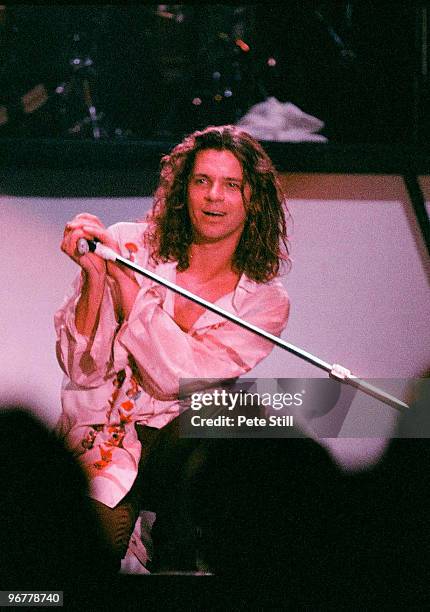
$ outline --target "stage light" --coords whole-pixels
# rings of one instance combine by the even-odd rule
[[[218,102],[220,102],[222,99],[222,95],[218,94],[217,93],[214,97],[214,100]]]
[[[192,104],[197,106],[202,104],[202,100],[199,97],[195,97],[194,99],[193,97]]]
[[[235,43],[242,51],[247,52],[251,49],[250,48],[249,45],[242,40],[240,39],[236,39]]]
[[[275,58],[271,57],[269,59],[268,57],[267,64],[271,67],[277,66],[276,65],[277,63]]]
[[[226,97],[230,97],[234,94],[233,93],[230,89],[226,89],[224,92],[224,96]]]
[[[217,71],[215,71],[212,75],[213,79],[215,80],[219,80],[221,76],[221,73]]]

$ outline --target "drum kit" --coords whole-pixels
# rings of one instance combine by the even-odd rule
[[[96,61],[99,39],[103,35],[107,14],[105,9],[82,7],[79,20],[77,7],[66,7],[2,6],[0,21],[0,38],[3,60],[0,75],[0,128],[6,135],[19,136],[80,136],[99,139],[106,135],[103,126],[104,113],[96,108],[98,71]]]
[[[188,4],[90,5],[74,6],[0,5],[0,136],[82,138],[97,140],[109,138],[126,139],[176,140],[185,134],[210,124],[237,123],[255,104],[273,96],[282,101],[289,101],[325,122],[328,140],[337,142],[382,142],[384,138],[409,139],[412,132],[410,116],[414,115],[414,140],[425,142],[428,132],[428,27],[428,10],[378,12],[370,1],[363,10],[359,2],[333,2],[246,4]],[[412,92],[412,78],[404,68],[415,61],[411,49],[415,34],[410,32],[414,19],[420,26],[415,47],[422,49],[420,60],[421,69]],[[402,37],[393,38],[394,26]],[[402,87],[405,103],[397,94]],[[384,50],[388,42],[393,53]]]
[[[145,135],[145,121],[149,124],[153,134],[170,137],[178,126],[185,131],[200,126],[191,124],[200,121],[201,127],[222,117],[219,111],[233,108],[224,122],[232,122],[242,114],[238,94],[244,88],[239,55],[246,55],[246,43],[239,47],[234,31],[243,31],[243,18],[253,7],[222,6],[224,14],[214,8],[189,5],[144,5],[127,9],[112,5],[75,7],[0,6],[0,13],[0,126],[0,136],[38,136],[100,139],[109,138],[127,138]],[[204,54],[209,75],[199,75],[194,62]],[[215,33],[202,14],[214,11],[219,32]]]

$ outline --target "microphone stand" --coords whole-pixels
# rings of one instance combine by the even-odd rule
[[[251,332],[270,341],[274,344],[327,372],[330,377],[352,386],[396,409],[401,412],[405,412],[410,408],[407,404],[384,391],[353,375],[350,370],[338,364],[331,365],[312,354],[238,317],[234,314],[214,304],[171,282],[123,257],[105,245],[98,241],[81,238],[77,244],[78,252],[82,255],[89,252],[93,252],[104,259],[120,264],[146,277],[179,294]]]

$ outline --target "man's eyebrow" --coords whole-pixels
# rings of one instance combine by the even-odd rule
[[[242,182],[243,179],[238,177],[231,177],[225,176],[227,177],[221,177],[225,180],[240,182]],[[196,173],[192,173],[192,176],[196,177],[198,176],[200,177],[211,178],[210,175],[205,174],[205,173],[198,172]]]

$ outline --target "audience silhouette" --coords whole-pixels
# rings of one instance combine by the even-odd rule
[[[414,605],[427,601],[430,569],[430,452],[428,418],[428,379],[423,379],[409,412],[400,420],[398,429],[381,460],[373,468],[357,473],[345,473],[317,442],[300,435],[286,439],[225,439],[185,440],[168,432],[160,437],[156,462],[149,464],[146,492],[159,511],[176,524],[157,539],[172,552],[169,569],[183,570],[181,560],[197,556],[197,569],[204,569],[230,584],[231,594],[249,584],[248,599],[253,592],[259,603],[274,602],[273,585],[286,603],[318,605],[341,600],[346,602],[391,602]],[[147,603],[151,592],[161,606],[162,590],[156,581],[138,575],[139,584],[126,576],[120,576],[89,499],[86,478],[77,462],[54,435],[31,414],[31,409],[7,405],[0,410],[2,441],[0,448],[0,567],[1,589],[58,589],[73,593],[74,601],[89,603],[111,600],[114,593],[123,601],[139,592]],[[158,475],[161,479],[150,493]]]

